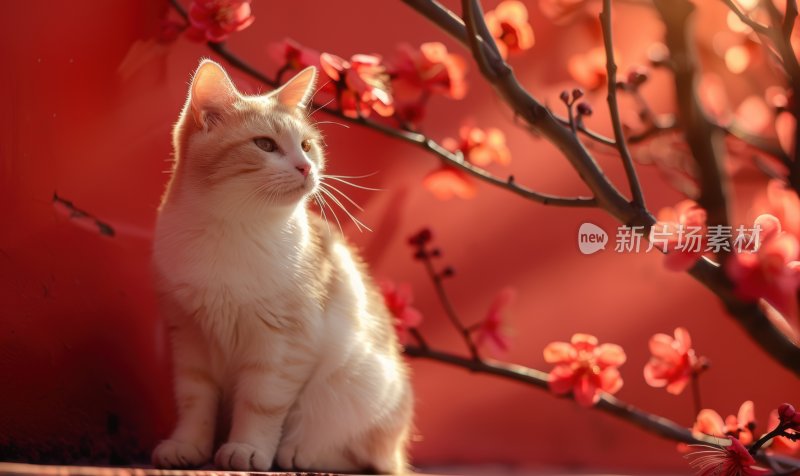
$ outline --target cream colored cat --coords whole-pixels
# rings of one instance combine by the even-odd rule
[[[155,467],[197,467],[211,461],[216,433],[224,439],[213,460],[218,468],[237,470],[268,470],[273,465],[296,470],[404,472],[413,405],[408,375],[384,301],[353,250],[305,205],[320,183],[325,163],[321,137],[307,116],[306,107],[314,87],[317,71],[310,66],[273,93],[255,96],[240,95],[220,65],[204,59],[194,76],[186,104],[174,130],[175,168],[160,209],[154,245],[154,265],[162,312],[171,333],[178,418],[173,434],[152,452]]]

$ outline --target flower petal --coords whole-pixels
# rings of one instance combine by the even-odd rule
[[[571,339],[571,343],[576,347],[582,348],[586,350],[593,350],[598,344],[598,339],[594,336],[589,334],[579,333],[575,333]]]
[[[666,387],[667,392],[674,395],[677,395],[681,394],[690,381],[691,376],[690,378],[687,374],[676,379],[673,379]]]
[[[599,399],[600,395],[597,388],[588,376],[585,375],[578,380],[573,388],[573,394],[576,402],[580,405],[586,407],[593,406]]]
[[[624,383],[619,371],[616,367],[609,367],[602,371],[599,376],[600,380],[600,388],[606,392],[612,394],[618,392],[622,387]]]
[[[692,346],[692,342],[691,337],[687,329],[683,327],[679,327],[674,330],[675,340],[678,345],[679,351],[682,353],[687,353]]]
[[[552,342],[546,346],[543,352],[545,361],[549,363],[556,364],[568,363],[574,361],[576,357],[576,353],[575,349],[571,344],[564,342]]]
[[[550,373],[548,377],[548,384],[551,391],[557,395],[563,395],[572,391],[574,384],[574,373],[568,365],[558,365]]]
[[[607,343],[601,345],[595,349],[595,353],[598,364],[602,367],[607,367],[612,366],[616,367],[625,363],[626,359],[626,355],[622,347],[616,344]]]

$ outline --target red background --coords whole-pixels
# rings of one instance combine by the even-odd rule
[[[2,31],[2,106],[0,110],[0,318],[0,442],[28,457],[87,439],[102,445],[106,432],[129,460],[141,457],[124,445],[136,438],[144,452],[168,432],[173,418],[166,344],[155,310],[149,274],[150,235],[169,166],[171,127],[184,100],[191,71],[209,49],[183,39],[156,49],[137,67],[119,68],[133,46],[156,34],[166,1],[11,2],[3,7],[7,24]],[[688,326],[699,352],[712,360],[713,368],[702,379],[704,405],[725,414],[734,413],[743,400],[752,399],[763,431],[768,409],[798,396],[798,380],[765,357],[724,313],[715,298],[687,276],[664,271],[657,255],[621,255],[610,250],[586,257],[577,251],[576,231],[587,220],[613,232],[617,224],[600,211],[547,208],[482,184],[474,201],[437,201],[419,183],[437,162],[423,151],[357,127],[324,126],[331,172],[352,175],[379,172],[359,183],[386,189],[381,192],[352,191],[351,196],[366,209],[359,217],[376,231],[361,235],[350,225],[344,230],[361,248],[375,275],[412,283],[425,320],[422,331],[430,343],[458,352],[464,352],[442,313],[422,268],[412,260],[406,237],[428,225],[458,276],[447,284],[457,308],[468,321],[481,319],[497,291],[509,284],[520,292],[507,314],[514,346],[504,359],[548,371],[540,350],[548,343],[581,331],[624,346],[628,356],[620,398],[689,425],[694,418],[689,394],[676,397],[645,385],[641,371],[648,358],[647,341],[651,334]],[[687,470],[674,445],[620,421],[525,386],[425,361],[413,361],[418,435],[412,457],[419,466],[484,463],[520,466],[632,470]],[[444,41],[453,51],[466,52],[402,3],[369,0],[268,2],[254,1],[255,25],[231,38],[229,48],[270,73],[278,67],[267,56],[267,43],[289,36],[304,44],[345,56],[359,52],[391,54],[397,42]],[[435,139],[455,135],[463,118],[505,129],[514,159],[510,168],[517,181],[554,194],[587,193],[556,148],[514,126],[512,114],[479,79],[472,64],[469,96],[460,102],[434,98],[423,129]],[[586,27],[556,28],[539,14],[536,2],[528,2],[538,44],[512,63],[522,83],[556,109],[559,90],[573,87],[565,66],[567,56],[587,49],[594,38]],[[645,47],[662,34],[651,10],[623,5],[616,16],[615,31],[622,72],[630,64],[643,62]],[[69,219],[51,203],[54,192],[117,228],[116,237],[106,237]],[[640,167],[651,210],[676,203],[681,197],[666,186],[653,169]],[[668,111],[672,93],[667,75],[658,72],[645,90],[658,111]],[[596,109],[590,125],[610,134],[602,92],[588,97]],[[621,188],[625,184],[618,158],[596,149],[599,160]],[[719,25],[720,11],[711,9],[701,23],[706,30]],[[257,85],[234,73],[241,89],[253,90]]]

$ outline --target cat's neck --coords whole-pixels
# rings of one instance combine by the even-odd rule
[[[308,227],[308,213],[305,201],[292,205],[259,204],[251,202],[243,202],[224,198],[217,199],[188,192],[180,195],[169,202],[168,206],[172,210],[162,210],[168,213],[173,212],[182,216],[183,220],[189,220],[197,227],[218,227],[231,230],[242,229],[274,233],[279,232],[287,232]]]

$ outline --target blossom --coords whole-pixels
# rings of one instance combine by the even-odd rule
[[[702,445],[703,450],[697,451],[686,456],[691,459],[690,465],[698,470],[697,476],[748,476],[770,474],[767,469],[756,466],[756,462],[741,442],[735,438],[730,438],[730,444],[721,448],[710,446]]]
[[[517,0],[504,0],[493,10],[485,14],[486,25],[496,41],[497,46],[503,58],[507,58],[508,54],[522,51],[532,48],[535,42],[534,32],[528,21],[528,11],[524,4]]]
[[[649,362],[644,366],[644,378],[649,385],[657,388],[665,387],[669,393],[677,395],[681,393],[694,375],[704,366],[703,359],[698,359],[692,346],[690,334],[685,328],[679,327],[674,330],[674,338],[666,334],[661,333],[653,335],[649,341],[649,345],[652,355]]]
[[[250,0],[194,0],[189,9],[189,18],[190,26],[187,32],[187,36],[196,41],[208,41],[216,43],[224,41],[231,34],[243,30],[252,24],[256,18],[251,14]]]
[[[651,229],[650,240],[652,244],[666,253],[664,263],[667,268],[674,271],[684,271],[690,268],[696,261],[700,259],[705,251],[705,231],[707,212],[692,200],[687,199],[680,202],[673,207],[665,207],[658,214],[658,221]]]
[[[606,61],[606,56],[604,47],[598,46],[584,53],[580,53],[573,55],[568,59],[567,66],[568,73],[579,84],[586,89],[591,90],[596,90],[605,85],[607,76]],[[619,62],[619,58],[616,51],[617,62]]]
[[[417,309],[412,306],[413,300],[413,294],[410,285],[404,283],[400,284],[396,284],[390,281],[384,281],[380,283],[380,289],[383,295],[385,304],[394,318],[394,326],[401,343],[405,343],[409,341],[410,330],[419,326],[422,321],[422,315]]]
[[[292,70],[299,71],[309,66],[315,66],[320,68],[320,52],[303,46],[288,37],[283,40],[272,44],[269,48],[269,53],[277,63]]]
[[[557,24],[565,24],[575,19],[586,11],[587,6],[590,2],[587,0],[539,0],[539,8],[546,17]]]
[[[393,98],[390,93],[389,78],[380,56],[374,55],[359,54],[352,56],[349,61],[329,53],[322,53],[320,57],[321,69],[336,85],[340,108],[344,114],[350,117],[367,116],[372,110],[384,117],[391,116],[394,112]]]
[[[475,342],[478,347],[488,344],[495,352],[502,351],[507,351],[509,348],[509,339],[503,330],[503,312],[514,298],[516,294],[515,290],[511,288],[505,288],[497,294],[489,309],[485,318],[476,331],[477,336]]]
[[[784,231],[792,234],[800,238],[800,196],[783,181],[777,179],[773,179],[768,182],[764,194],[756,199],[753,209],[759,214],[769,214],[775,216],[780,222]]]
[[[693,426],[692,431],[699,434],[704,434],[717,437],[724,437],[728,436],[735,437],[744,444],[749,444],[754,441],[753,432],[755,427],[754,406],[753,402],[748,400],[743,403],[740,407],[737,415],[729,415],[723,420],[719,413],[711,409],[702,409],[698,414],[696,422]]]
[[[785,315],[797,315],[797,292],[800,287],[800,243],[796,236],[782,230],[780,221],[774,216],[766,214],[756,218],[754,226],[761,229],[759,236],[760,245],[756,251],[731,254],[727,260],[726,273],[733,282],[736,295],[745,300],[763,299]]]
[[[544,357],[546,362],[556,365],[549,375],[549,386],[552,392],[558,395],[563,395],[571,392],[578,403],[583,406],[591,406],[598,402],[602,392],[615,393],[622,387],[623,381],[617,368],[627,360],[624,350],[616,344],[606,344],[598,345],[598,339],[591,335],[578,333],[573,335],[570,342],[552,342],[544,348]]]
[[[483,129],[472,126],[462,126],[459,130],[459,139],[446,138],[441,142],[444,147],[452,152],[461,151],[468,162],[479,166],[484,167],[494,162],[503,165],[508,165],[511,160],[511,155],[505,141],[505,136],[501,130],[494,128]]]
[[[767,450],[772,452],[790,455],[797,453],[800,448],[800,440],[792,440],[783,436],[773,438]],[[776,429],[781,424],[785,422],[779,415],[779,410],[772,410],[769,415],[768,426],[769,431]],[[796,433],[800,433],[798,430],[790,430]]]
[[[441,200],[447,200],[456,197],[464,199],[469,199],[475,196],[477,191],[475,181],[463,171],[452,166],[442,164],[439,168],[428,174],[423,181],[423,186],[429,190],[437,198]]]
[[[441,94],[452,99],[462,99],[466,93],[466,86],[465,75],[467,67],[464,58],[448,51],[445,45],[439,42],[430,42],[421,44],[417,49],[405,43],[398,46],[397,53],[387,68],[393,79],[393,88],[396,92],[399,86],[411,87],[415,90]]]

